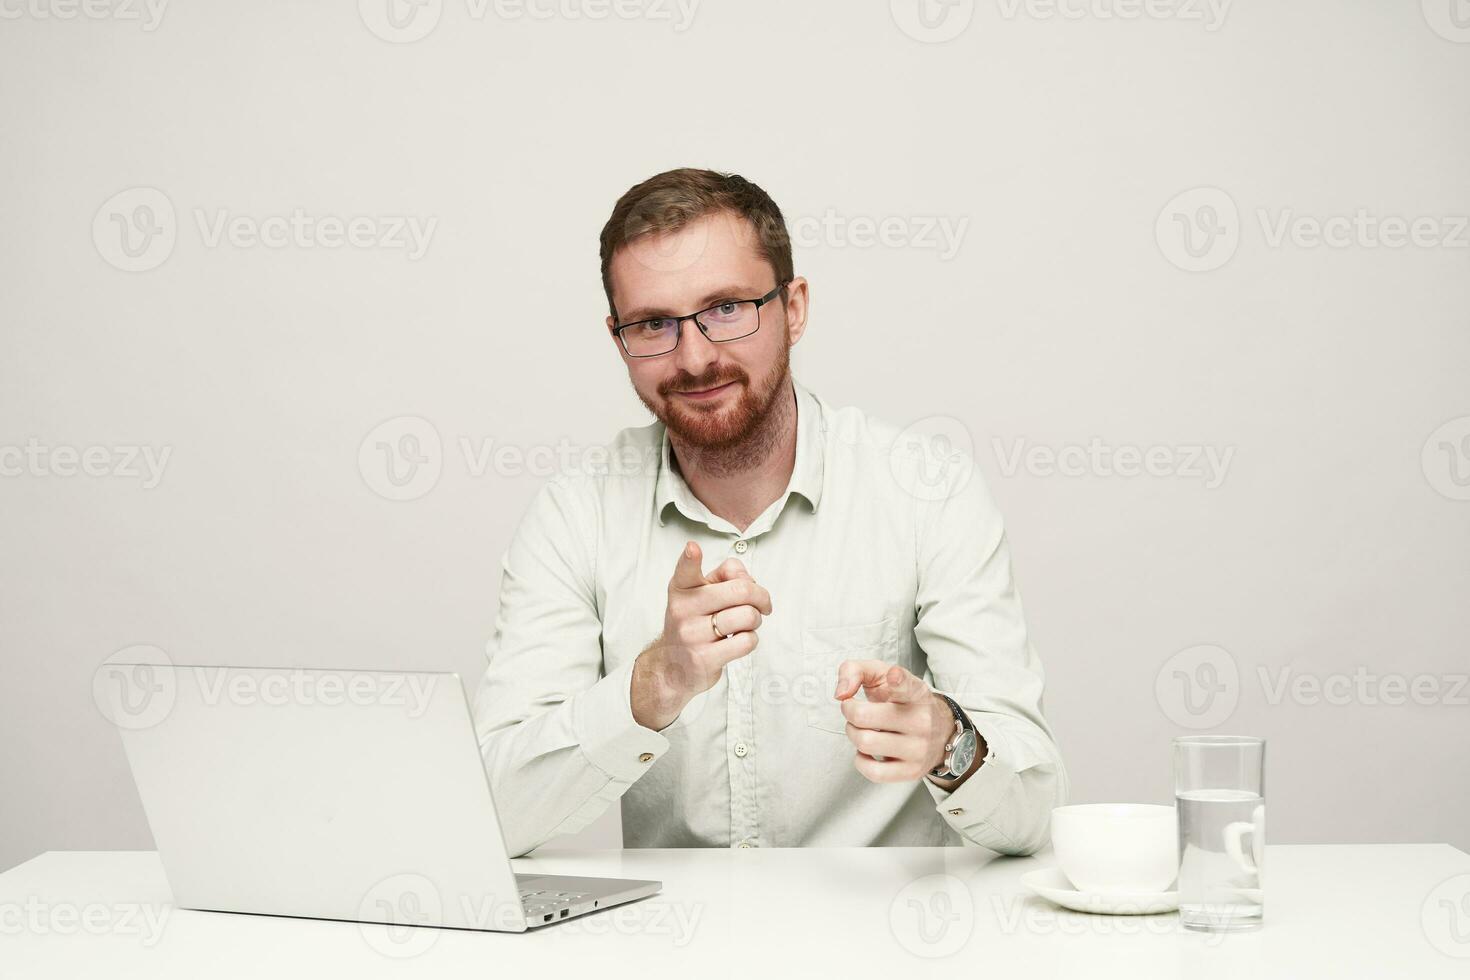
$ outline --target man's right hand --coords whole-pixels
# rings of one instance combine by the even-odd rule
[[[757,629],[772,610],[769,593],[754,581],[739,559],[727,559],[707,577],[701,572],[701,552],[697,543],[687,542],[669,584],[664,631],[658,639],[638,656],[633,669],[631,700],[634,719],[639,725],[657,731],[669,726],[693,697],[710,689],[718,681],[725,664],[749,654],[757,645]],[[727,638],[722,639],[715,633],[714,623]]]

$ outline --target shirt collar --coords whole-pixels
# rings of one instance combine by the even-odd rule
[[[821,404],[817,397],[793,377],[792,384],[795,393],[797,414],[797,430],[794,466],[786,494],[796,493],[804,496],[815,513],[822,493],[824,470],[825,423]],[[660,525],[664,524],[666,511],[671,504],[692,519],[707,523],[712,515],[694,495],[681,475],[672,465],[672,446],[666,427],[658,422],[661,433],[661,455],[654,493],[655,513]]]

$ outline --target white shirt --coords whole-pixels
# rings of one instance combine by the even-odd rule
[[[508,847],[517,856],[555,836],[579,830],[620,800],[625,847],[979,844],[1006,853],[1031,853],[1046,841],[1050,809],[1065,802],[1066,774],[1041,708],[1043,673],[1026,628],[1000,515],[972,461],[960,453],[937,479],[894,427],[852,408],[835,409],[794,381],[797,410],[796,462],[787,490],[742,532],[704,507],[670,463],[670,442],[662,422],[622,430],[611,445],[606,472],[560,475],[543,486],[519,524],[503,561],[499,611],[475,705],[476,728]],[[773,599],[753,653],[728,665],[721,680],[660,732],[643,727],[631,715],[632,661],[662,632],[668,584],[685,541],[699,542],[706,574],[729,557],[739,558]],[[881,659],[899,663],[960,703],[989,748],[983,764],[952,794],[928,781],[876,785],[858,773],[833,687],[843,659]]]

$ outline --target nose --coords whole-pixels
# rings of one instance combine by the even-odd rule
[[[681,331],[678,344],[674,352],[676,366],[685,372],[696,377],[702,374],[718,356],[716,345],[708,340],[695,322],[691,319],[680,324]]]

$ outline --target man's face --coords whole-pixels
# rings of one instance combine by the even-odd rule
[[[760,328],[749,336],[719,344],[709,341],[691,319],[681,324],[678,346],[671,352],[653,357],[630,357],[613,336],[640,401],[676,436],[689,445],[716,451],[739,443],[758,428],[772,410],[788,376],[790,349],[805,329],[807,282],[798,276],[788,288],[784,307],[779,296],[760,308]],[[777,283],[771,266],[756,250],[754,228],[744,217],[720,211],[696,220],[674,233],[641,237],[616,251],[610,266],[614,305],[623,324],[660,316],[683,316],[727,300],[749,300],[766,295]],[[609,316],[609,330],[618,324]]]

